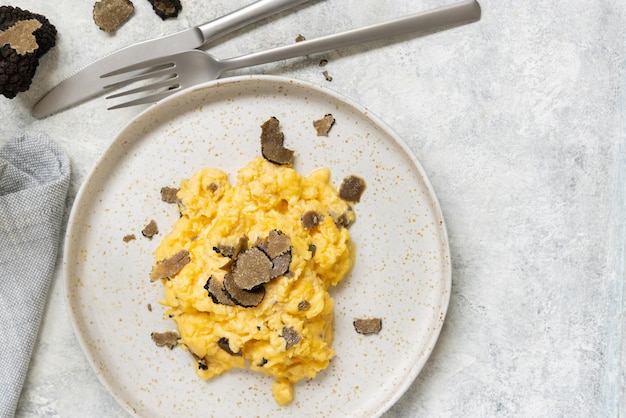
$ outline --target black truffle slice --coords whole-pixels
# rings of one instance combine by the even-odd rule
[[[180,0],[148,0],[152,6],[155,13],[163,20],[165,20],[169,18],[173,18],[177,17],[179,13],[182,9],[182,5]]]
[[[220,267],[222,270],[231,271],[234,260],[232,258],[235,251],[235,247],[227,245],[220,244],[220,245],[212,247],[214,251],[222,255],[228,259],[225,264]]]
[[[249,290],[266,283],[271,280],[271,273],[273,265],[267,254],[257,247],[254,247],[239,254],[233,265],[232,271],[232,275],[234,282],[240,289]]]
[[[225,337],[221,337],[218,341],[218,346],[223,350],[229,354],[233,356],[242,356],[242,355],[241,351],[237,352],[236,353],[231,350],[229,343],[229,339]]]
[[[181,270],[184,266],[190,262],[190,256],[188,250],[181,250],[172,256],[158,262],[151,271],[150,276],[151,281],[154,281],[165,278],[170,279]]]
[[[180,336],[177,331],[167,331],[161,333],[155,332],[151,333],[151,337],[155,344],[160,347],[167,347],[173,349],[178,343]]]
[[[205,358],[202,358],[197,355],[192,351],[190,350],[189,352],[193,359],[197,362],[198,368],[198,369],[203,370],[208,370],[208,366]]]
[[[154,235],[158,234],[158,227],[155,221],[151,220],[144,228],[142,231],[142,235],[147,238],[151,239]]]
[[[270,276],[272,280],[273,279],[286,274],[289,270],[290,265],[292,260],[292,255],[290,251],[275,257],[272,261],[272,268]]]
[[[268,235],[267,243],[264,249],[270,259],[273,259],[287,252],[291,249],[291,238],[279,230],[271,230]]]
[[[343,214],[336,216],[338,215],[330,214],[333,219],[335,223],[338,228],[344,227],[347,228],[353,223],[354,218],[354,214],[353,210],[350,206],[345,213],[341,213]]]
[[[328,136],[329,131],[335,123],[335,119],[332,114],[326,114],[323,118],[314,121],[313,124],[314,127],[318,136]]]
[[[287,165],[292,164],[293,160],[294,151],[288,149],[283,146],[284,136],[279,127],[279,121],[274,117],[272,117],[261,125],[262,130],[261,135],[261,150],[264,158],[273,163],[280,165]]]
[[[206,363],[206,359],[203,359],[197,358],[198,369],[203,370],[208,370],[208,366]]]
[[[219,244],[219,245],[213,247],[213,250],[219,254],[223,255],[225,257],[232,258],[233,255],[235,251],[235,247],[233,246],[223,244]]]
[[[248,248],[248,237],[244,235],[240,238],[235,246],[228,245],[224,244],[219,244],[212,249],[219,254],[224,255],[222,256],[226,257],[231,259],[220,268],[226,270],[231,270],[234,261],[240,253]]]
[[[339,197],[344,200],[348,202],[359,202],[362,195],[365,189],[366,185],[364,180],[358,176],[350,175],[343,179],[339,189]]]
[[[248,243],[249,241],[247,236],[243,235],[238,241],[233,251],[232,257],[233,259],[237,258],[239,254],[247,249],[248,249]]]
[[[209,278],[204,286],[208,293],[214,303],[219,304],[230,306],[234,306],[234,303],[228,296],[226,292],[222,283],[221,283],[212,276]]]
[[[95,3],[93,9],[93,20],[100,29],[106,32],[113,32],[119,28],[123,23],[127,21],[134,12],[134,4],[129,0],[102,0]]]
[[[299,343],[301,341],[301,337],[299,333],[297,331],[290,327],[284,327],[281,335],[286,341],[286,349],[288,349]]]
[[[304,213],[301,217],[301,222],[302,226],[306,229],[311,229],[319,225],[324,219],[324,215],[312,210],[311,210]]]
[[[224,280],[224,288],[229,298],[236,304],[243,307],[254,307],[261,303],[265,295],[265,289],[262,285],[252,290],[245,290],[238,287],[235,283],[232,277],[232,274],[226,274]]]
[[[298,306],[298,310],[301,311],[307,311],[311,306],[310,302],[306,300],[303,300],[299,302]]]
[[[162,201],[169,203],[176,203],[177,201],[177,194],[179,190],[178,188],[166,187],[162,187],[160,191]]]
[[[377,334],[382,328],[382,318],[370,318],[368,319],[355,319],[353,322],[354,327],[357,332],[363,334]]]
[[[55,45],[57,32],[55,27],[42,15],[11,6],[0,6],[0,93],[9,99],[14,98],[19,92],[23,92],[29,89],[39,63],[39,59]]]

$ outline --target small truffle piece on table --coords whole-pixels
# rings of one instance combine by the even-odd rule
[[[94,4],[93,11],[93,20],[100,29],[106,32],[115,32],[121,25],[127,21],[134,12],[134,4],[129,0],[100,0]]]
[[[155,13],[163,20],[170,18],[175,18],[182,10],[182,5],[180,0],[148,0],[152,6]]]

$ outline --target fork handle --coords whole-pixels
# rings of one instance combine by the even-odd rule
[[[480,20],[481,12],[480,6],[476,0],[466,0],[461,2],[427,11],[415,13],[407,16],[372,25],[297,43],[260,52],[223,60],[221,59],[222,71],[231,70],[263,64],[336,49],[357,44],[413,33],[433,31],[437,29],[469,23]]]
[[[243,7],[213,21],[197,26],[204,39],[203,45],[225,34],[241,28],[248,24],[265,18],[310,0],[260,0],[252,4]]]

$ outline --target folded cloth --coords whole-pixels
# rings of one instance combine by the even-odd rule
[[[11,139],[0,150],[0,335],[2,340],[0,350],[0,417],[10,417],[14,415],[37,337],[50,282],[54,271],[70,175],[69,159],[62,149],[44,134],[29,136],[21,135]]]

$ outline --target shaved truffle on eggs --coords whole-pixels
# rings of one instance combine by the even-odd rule
[[[332,183],[329,168],[318,168],[305,176],[292,169],[294,151],[284,147],[284,136],[277,118],[270,118],[261,125],[261,154],[239,170],[232,184],[225,173],[213,168],[201,169],[181,183],[175,195],[181,215],[155,251],[155,264],[151,278],[161,280],[165,293],[163,304],[168,307],[167,316],[175,322],[180,335],[179,343],[189,351],[197,374],[204,379],[210,379],[233,368],[247,368],[273,377],[272,393],[278,405],[286,405],[294,399],[294,384],[303,379],[311,379],[328,366],[335,353],[332,347],[334,302],[328,290],[346,277],[354,261],[354,248],[348,227],[355,220],[352,206],[357,200],[353,194],[344,199]]]

